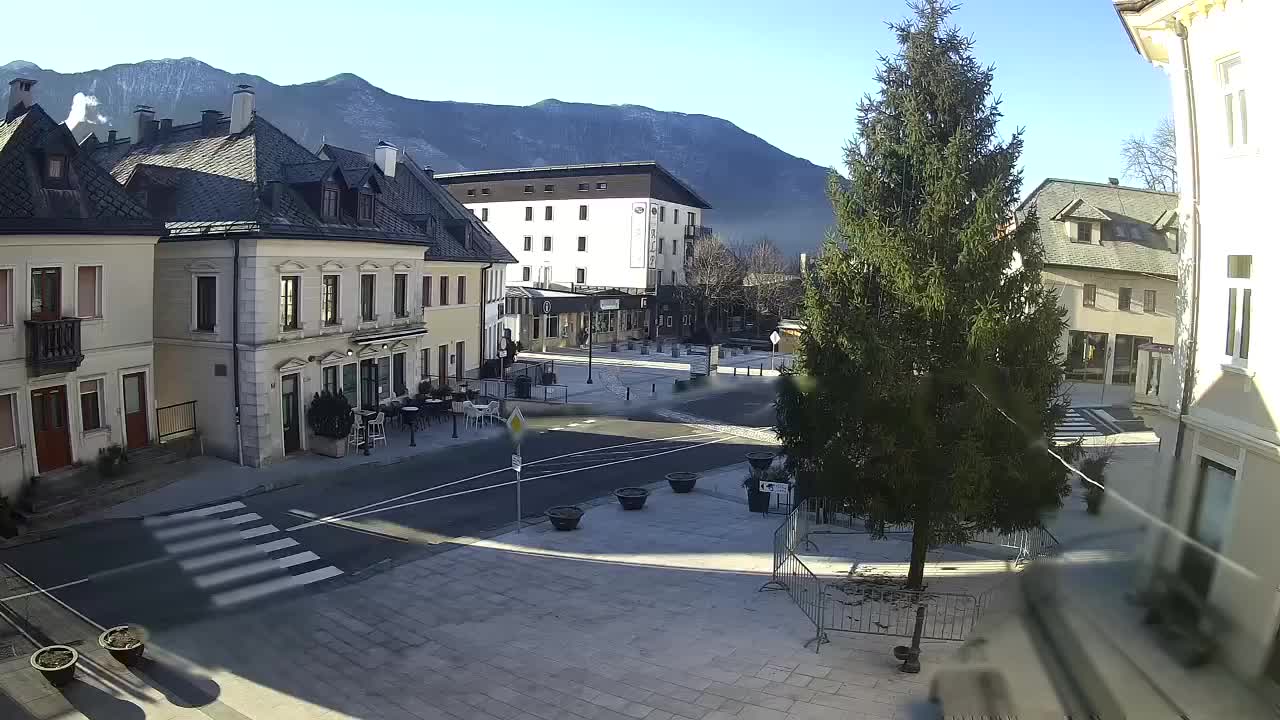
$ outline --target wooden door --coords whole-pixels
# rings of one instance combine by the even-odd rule
[[[60,386],[31,391],[32,421],[38,467],[38,471],[42,473],[70,465],[72,460],[71,455],[66,395],[65,386]]]
[[[31,314],[33,320],[53,320],[61,317],[61,268],[32,268],[31,273]]]
[[[123,376],[123,402],[126,448],[133,449],[144,447],[149,444],[148,414],[145,383],[146,372],[130,373]]]
[[[448,384],[447,380],[448,356],[448,345],[440,345],[438,348],[438,364],[439,384],[441,388]]]
[[[464,366],[465,342],[456,342],[455,372],[455,378],[460,383],[464,380]]]
[[[295,373],[283,376],[281,383],[282,420],[284,439],[284,448],[286,453],[294,452],[301,449],[300,415],[299,380],[299,375]]]

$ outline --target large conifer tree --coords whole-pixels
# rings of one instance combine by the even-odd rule
[[[912,5],[915,17],[893,26],[899,50],[881,61],[878,93],[860,102],[856,137],[845,149],[849,180],[833,176],[829,191],[838,224],[807,281],[804,315],[806,324],[795,373],[785,379],[778,403],[778,431],[792,466],[808,493],[848,499],[881,532],[886,524],[911,523],[914,527],[908,587],[921,588],[927,549],[988,530],[1012,531],[1036,527],[1043,511],[1059,506],[1068,489],[1065,469],[1044,451],[1044,439],[1066,409],[1059,389],[1063,371],[1057,345],[1065,326],[1055,293],[1040,283],[1043,255],[1032,215],[1012,224],[1022,181],[1016,166],[1023,145],[1020,132],[1003,141],[998,134],[999,102],[991,97],[993,71],[974,60],[972,40],[947,22],[951,7],[937,0]]]

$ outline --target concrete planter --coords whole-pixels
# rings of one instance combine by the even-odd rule
[[[341,458],[346,455],[347,437],[335,438],[317,435],[311,437],[310,447],[311,451],[317,454],[334,458]]]
[[[145,637],[141,630],[127,625],[123,625],[107,629],[98,636],[98,645],[108,651],[114,659],[126,666],[133,666],[141,660],[145,651]]]
[[[559,531],[570,531],[576,529],[584,512],[579,506],[555,506],[547,510],[546,514],[555,529]]]
[[[665,476],[674,493],[681,494],[692,492],[700,473],[680,471],[671,473]]]
[[[768,512],[771,502],[771,494],[764,492],[752,487],[748,487],[747,492],[749,512],[756,513],[764,513]]]
[[[65,645],[52,645],[43,647],[35,651],[30,657],[30,664],[41,673],[48,682],[55,687],[62,687],[70,683],[74,678],[79,655],[75,649]]]
[[[766,451],[747,452],[746,457],[753,470],[760,471],[768,469],[772,465],[777,453]]]
[[[624,487],[615,491],[615,496],[624,510],[638,510],[643,507],[649,495],[649,491],[647,489],[635,487]]]

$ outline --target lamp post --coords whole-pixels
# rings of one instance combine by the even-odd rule
[[[589,318],[587,331],[588,335],[587,339],[589,355],[588,360],[588,375],[587,384],[593,384],[592,374],[593,356],[594,317],[594,300],[589,306]]]

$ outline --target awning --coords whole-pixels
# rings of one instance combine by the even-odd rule
[[[428,329],[425,325],[415,324],[366,331],[354,333],[350,339],[353,344],[366,345],[410,338],[428,334]]]

